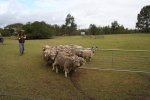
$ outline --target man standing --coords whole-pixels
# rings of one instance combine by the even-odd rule
[[[26,37],[25,32],[24,34],[24,30],[23,30],[19,31],[19,32],[17,37],[19,41],[19,46],[20,54],[21,56],[24,52],[24,45]]]

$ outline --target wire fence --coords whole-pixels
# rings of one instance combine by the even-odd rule
[[[119,71],[122,71],[137,72],[150,73],[150,51],[148,50],[129,50],[113,49],[100,49],[96,51],[93,58],[91,62],[86,62],[88,63],[84,66],[80,68],[92,69],[107,70]]]

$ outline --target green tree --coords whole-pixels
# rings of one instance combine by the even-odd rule
[[[89,30],[92,36],[93,35],[97,35],[98,33],[98,29],[96,25],[94,24],[90,24],[89,29]]]
[[[111,27],[110,26],[106,26],[102,28],[104,29],[103,30],[104,34],[111,34]]]
[[[146,33],[150,32],[150,5],[146,6],[144,6],[141,10],[139,14],[137,16],[137,21],[136,26],[139,30],[143,32],[148,32]]]
[[[99,27],[101,26],[97,27],[98,31],[98,35],[103,35],[104,34],[104,30],[103,27]]]
[[[9,32],[9,36],[13,35],[17,35],[17,33],[23,26],[23,24],[21,23],[13,23],[15,24],[10,24],[4,27],[4,33],[5,31],[8,35]],[[6,32],[6,30],[7,30],[7,31]]]
[[[2,29],[4,30],[0,30],[2,31],[0,32],[3,37],[6,37],[11,36],[10,31],[7,29]]]
[[[68,35],[76,35],[77,25],[75,22],[75,20],[73,16],[70,15],[72,14],[68,14],[65,21],[66,21],[65,24],[65,33]]]
[[[63,23],[63,25],[61,25],[60,30],[60,34],[58,35],[65,35],[66,34],[65,31],[66,27]]]
[[[54,34],[57,36],[60,36],[61,34],[61,30],[60,26],[59,26],[56,24],[55,24],[51,26]]]
[[[33,39],[48,38],[52,38],[53,34],[52,33],[52,29],[48,23],[47,25],[44,21],[40,22],[36,21],[32,23],[28,22],[25,26],[24,24],[23,28],[25,31],[28,39]]]
[[[125,30],[123,25],[122,25],[118,27],[118,33],[121,34],[125,33]]]
[[[111,33],[114,34],[118,33],[119,25],[117,21],[115,21],[111,23]]]

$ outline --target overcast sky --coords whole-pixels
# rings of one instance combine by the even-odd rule
[[[121,25],[122,25],[126,28],[133,29],[135,28],[135,24],[137,21],[137,15],[143,7],[150,4],[150,0],[0,0],[0,27],[2,28],[7,25],[17,23],[21,23],[25,24],[28,22],[40,21],[44,21],[49,24],[54,24],[61,25],[65,23],[65,20],[66,16],[70,13],[75,19],[75,23],[79,26],[77,27],[81,29],[85,28],[88,28],[90,24],[94,24],[97,26],[104,26],[111,25],[112,22],[116,21]]]

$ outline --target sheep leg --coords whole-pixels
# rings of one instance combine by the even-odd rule
[[[67,79],[67,72],[65,70],[65,76]]]
[[[56,68],[56,73],[58,73],[58,65]]]
[[[66,79],[67,77],[67,73],[69,73],[69,71],[67,67],[65,66],[64,65],[65,75]]]
[[[55,63],[53,63],[53,65],[52,72],[55,68]]]

